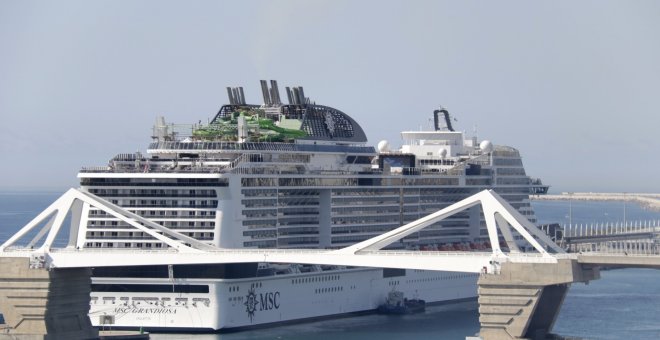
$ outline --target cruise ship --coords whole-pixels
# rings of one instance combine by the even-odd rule
[[[246,104],[243,87],[227,88],[229,100],[207,124],[177,125],[158,118],[153,128],[152,142],[145,153],[121,153],[112,158],[107,166],[84,168],[78,173],[81,188],[163,226],[220,248],[342,248],[381,234],[443,208],[484,189],[494,189],[532,222],[536,221],[528,196],[546,192],[548,187],[526,175],[519,152],[512,147],[495,145],[454,130],[449,112],[443,108],[433,111],[433,125],[426,131],[402,131],[403,146],[394,151],[386,140],[370,147],[362,127],[346,113],[329,106],[318,105],[306,97],[302,87],[286,87],[287,105],[281,101],[277,81],[260,81],[264,104]],[[373,311],[394,291],[431,303],[449,303],[476,298],[476,274],[393,269],[262,263],[240,264],[152,266],[93,269],[90,317],[94,325],[152,330],[215,332]],[[428,251],[484,250],[490,247],[480,207],[476,206],[403,239],[388,248]],[[168,246],[98,209],[85,208],[78,233],[85,238],[85,248],[164,248]]]

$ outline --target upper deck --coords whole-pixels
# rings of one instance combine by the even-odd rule
[[[366,145],[367,138],[359,124],[346,114],[334,108],[315,104],[305,97],[302,87],[285,88],[290,103],[282,104],[276,82],[271,80],[271,86],[262,80],[263,105],[246,104],[242,87],[228,88],[229,104],[222,106],[208,124],[193,124],[185,125],[166,123],[163,117],[157,119],[147,153],[120,154],[111,159],[107,166],[82,168],[78,178],[189,178],[208,176],[219,179],[227,174],[294,177],[307,176],[368,178],[422,176],[431,179],[439,177],[451,178],[454,185],[493,184],[530,186],[530,180],[525,174],[519,152],[509,147],[492,145],[489,141],[478,142],[476,137],[466,138],[463,132],[452,129],[450,113],[442,108],[434,112],[435,128],[429,131],[405,131],[401,133],[403,145],[396,150],[389,150],[389,142],[381,141],[376,148]],[[510,169],[493,170],[504,167],[514,167]],[[517,178],[494,178],[504,176]]]
[[[267,151],[272,152],[327,152],[354,153],[375,154],[375,150],[373,146],[337,144],[320,144],[298,143],[268,142],[248,142],[240,143],[236,142],[190,141],[157,141],[150,144],[147,152],[151,154],[162,153],[175,153],[179,152],[194,153],[211,153],[234,152],[251,153]]]
[[[360,145],[367,142],[366,136],[359,124],[348,115],[332,107],[315,104],[305,97],[302,87],[286,88],[290,104],[283,104],[279,98],[279,90],[276,81],[271,81],[271,88],[262,80],[262,90],[264,97],[264,103],[260,105],[246,103],[242,87],[227,89],[230,104],[223,105],[215,116],[206,124],[180,125],[166,124],[164,118],[159,118],[154,126],[152,137],[155,143],[150,146],[151,153],[155,153],[162,148],[176,150],[201,148],[215,150],[226,148],[246,150],[254,149],[258,143],[268,143],[264,147],[271,147],[270,143],[327,144]],[[190,144],[160,144],[163,143],[195,143],[195,148]],[[236,144],[250,143],[245,149]]]

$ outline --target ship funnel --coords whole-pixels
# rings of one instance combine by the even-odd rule
[[[270,80],[271,85],[269,89],[268,82],[265,80],[261,80],[261,87],[264,100],[264,106],[281,106],[282,104],[279,91],[278,85],[276,80]]]
[[[299,91],[298,87],[294,87],[292,88],[292,92],[293,104],[295,105],[299,105],[301,104],[299,100],[300,96],[299,95]]]
[[[244,94],[243,89],[242,87],[226,87],[230,105],[245,105],[246,103]]]
[[[235,105],[236,104],[234,98],[233,93],[231,87],[226,87],[227,91],[229,102],[231,105]]]
[[[288,87],[286,88],[288,100],[290,105],[305,105],[310,103],[310,100],[304,96],[304,91],[302,86],[297,86],[299,87],[294,87],[290,89]]]
[[[446,125],[446,129],[450,131],[455,131],[452,126],[450,117],[449,113],[445,108],[441,107],[440,108],[436,110],[435,109],[433,113],[434,115],[434,125],[435,131],[443,130],[443,127],[440,126],[440,114],[442,114]]]
[[[271,105],[271,97],[269,92],[268,85],[266,80],[261,80],[261,85],[262,93],[264,101],[264,105],[269,106]]]
[[[271,80],[271,87],[270,92],[273,106],[274,105],[281,105],[281,101],[280,98],[278,85],[276,80]]]
[[[284,88],[286,89],[287,97],[289,105],[294,105],[294,102],[292,92],[290,88],[288,87]]]
[[[246,102],[244,94],[243,87],[238,87],[238,89],[240,97],[240,103],[244,105],[246,104]]]
[[[232,94],[234,98],[234,100],[236,104],[240,104],[240,96],[238,91],[237,88],[232,88]]]
[[[299,103],[302,105],[304,105],[308,103],[308,99],[305,98],[303,88],[302,86],[299,86]]]

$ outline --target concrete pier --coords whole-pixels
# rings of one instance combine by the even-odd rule
[[[478,282],[479,290],[479,308],[481,329],[480,336],[483,340],[534,339],[546,339],[554,324],[570,284],[574,282],[586,282],[600,278],[598,267],[583,266],[575,260],[567,259],[554,263],[517,263],[507,262],[501,264],[499,275],[485,274],[481,276]]]
[[[91,284],[91,268],[69,268],[48,270],[41,268],[30,268],[30,259],[26,257],[0,257],[0,312],[4,316],[5,324],[0,335],[0,339],[91,339],[99,337],[98,331],[92,326],[88,316]]]

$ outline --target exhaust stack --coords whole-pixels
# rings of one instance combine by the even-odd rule
[[[439,109],[435,110],[434,111],[434,125],[435,131],[438,131],[443,129],[440,125],[440,119],[439,114],[443,114],[447,130],[451,131],[455,131],[452,126],[451,121],[451,119],[449,113],[445,108],[441,107]]]
[[[226,88],[227,92],[230,105],[244,105],[246,104],[243,89],[242,87],[228,87]]]
[[[270,93],[268,87],[267,81],[265,80],[263,80],[259,81],[261,82],[262,93],[264,101],[264,105],[268,106],[272,105],[272,103]]]

